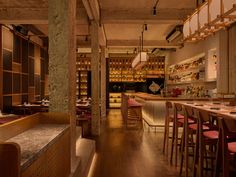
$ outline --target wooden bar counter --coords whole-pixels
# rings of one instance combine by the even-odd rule
[[[39,113],[14,121],[10,122],[0,126],[0,176],[15,177],[45,176],[56,177],[60,176],[62,177],[66,177],[70,175],[70,129],[69,118],[67,114],[59,113]]]
[[[163,97],[159,95],[155,95],[146,93],[139,92],[137,93],[133,93],[130,95],[134,97],[136,101],[140,102],[143,106],[142,109],[142,114],[143,118],[149,125],[159,127],[164,127],[166,110],[165,103],[167,101],[183,101],[183,102],[196,100],[197,101],[214,101],[218,100],[219,102],[219,99],[215,98],[205,98],[207,97],[202,98],[196,97],[196,98],[176,97]]]

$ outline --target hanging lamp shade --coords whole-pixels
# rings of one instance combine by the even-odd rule
[[[235,19],[236,11],[236,0],[223,0],[223,16],[228,17],[230,17],[227,19],[231,19],[231,18]]]
[[[146,63],[149,57],[147,53],[145,52],[139,52],[133,60],[132,63],[132,68],[137,69],[135,70],[140,69],[146,64]]]
[[[199,29],[198,26],[198,13],[195,13],[191,16],[190,21],[190,33],[191,35],[195,35],[195,34],[198,30]]]
[[[235,22],[236,22],[236,0],[208,0],[191,15],[184,23],[184,39],[185,41],[189,41],[198,39],[202,39],[215,32]]]
[[[183,27],[183,32],[184,38],[188,38],[190,34],[190,28],[189,19],[187,19],[184,24]]]
[[[209,3],[209,22],[211,23],[217,20],[219,15],[221,15],[221,0],[210,0]]]
[[[208,21],[208,16],[209,18],[208,13],[209,15],[208,8],[208,4],[206,3],[200,8],[199,13],[199,28],[201,29],[205,27],[206,25],[207,27]]]

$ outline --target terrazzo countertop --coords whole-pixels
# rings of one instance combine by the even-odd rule
[[[69,124],[40,124],[36,126],[14,137],[7,140],[7,142],[14,142],[20,145],[21,151],[21,170],[25,169],[29,166],[45,151],[46,151],[48,146],[54,142],[69,128]]]

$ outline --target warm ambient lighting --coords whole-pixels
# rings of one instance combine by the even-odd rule
[[[132,68],[137,69],[135,70],[140,69],[146,64],[146,63],[149,57],[147,53],[145,52],[139,52],[136,56],[132,62]]]
[[[207,1],[192,14],[184,23],[183,31],[184,35],[184,40],[186,41],[201,40],[212,34],[213,34],[221,29],[226,27],[230,25],[236,21],[236,7],[235,0],[214,0],[212,1]]]

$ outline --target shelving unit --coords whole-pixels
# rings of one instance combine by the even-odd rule
[[[48,94],[47,89],[48,85],[47,84],[48,66],[47,51],[42,47],[32,41],[29,40],[20,34],[16,33],[10,29],[5,26],[0,26],[1,44],[0,49],[1,53],[0,62],[0,78],[2,81],[1,85],[3,89],[0,92],[0,109],[3,109],[4,112],[9,112],[12,105],[21,104],[25,102],[30,102],[43,99]]]
[[[165,74],[165,58],[163,57],[158,57],[150,56],[150,57],[146,65],[142,69],[137,71],[133,70],[131,63],[132,63],[133,58],[131,57],[111,57],[109,60],[109,82],[146,82],[146,78],[164,78]]]
[[[109,93],[109,107],[112,108],[120,108],[121,106],[121,93]]]
[[[89,79],[90,81],[89,76],[89,71],[77,71],[77,91],[76,93],[78,98],[82,99],[90,97],[89,88],[90,88]]]
[[[175,65],[171,65],[168,69],[168,77],[167,84],[171,85],[176,84],[181,84],[204,82],[205,80],[205,54],[201,54],[189,59],[185,60],[182,62]]]
[[[168,72],[166,85],[167,83],[167,88],[169,92],[173,92],[177,89],[182,90],[182,94],[191,96],[200,97],[204,96],[207,94],[207,90],[211,90],[216,88],[216,79],[213,79],[209,80],[207,76],[207,61],[205,53],[203,53],[188,59],[187,59],[177,64],[169,66],[167,70]]]

